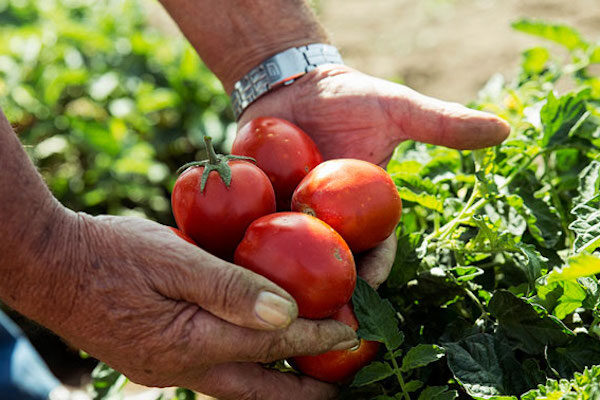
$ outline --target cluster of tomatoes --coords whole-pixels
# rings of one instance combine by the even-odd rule
[[[239,131],[229,155],[217,155],[206,137],[209,160],[187,164],[173,187],[172,206],[177,226],[200,247],[213,254],[264,276],[290,293],[297,302],[300,317],[312,319],[334,318],[358,330],[358,323],[349,302],[356,283],[356,269],[353,255],[373,248],[393,233],[401,214],[401,201],[392,179],[382,168],[364,161],[352,159],[334,159],[325,162],[311,138],[294,124],[279,118],[263,117],[252,120]],[[377,355],[378,343],[362,340],[358,348],[293,358],[292,364],[305,374],[329,382],[346,381]]]

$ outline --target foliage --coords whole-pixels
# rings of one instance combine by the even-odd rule
[[[378,318],[379,328],[401,319],[394,329],[404,339],[400,346],[391,349],[386,340],[387,359],[393,361],[393,355],[417,353],[424,347],[443,350],[446,365],[436,362],[413,372],[411,379],[420,381],[414,396],[402,381],[393,377],[403,370],[395,365],[385,367],[380,359],[359,372],[356,379],[365,384],[360,391],[349,391],[347,398],[405,399],[439,393],[452,399],[457,393],[475,398],[585,398],[597,396],[597,369],[600,362],[598,274],[600,270],[600,258],[593,253],[600,245],[600,80],[593,70],[600,61],[600,46],[586,41],[574,28],[525,19],[514,23],[513,28],[557,43],[558,56],[543,46],[525,51],[517,80],[505,83],[501,76],[492,77],[472,107],[496,113],[506,119],[513,129],[510,138],[495,148],[463,152],[406,141],[397,148],[388,168],[398,187],[405,207],[398,231],[399,247],[392,274],[380,293],[385,301],[356,309],[365,337],[377,338],[377,330],[368,318]]]
[[[155,4],[149,0],[105,0],[51,0],[40,2],[32,0],[0,0],[0,103],[55,196],[68,207],[93,214],[142,215],[166,224],[173,224],[168,199],[177,168],[186,162],[204,157],[202,136],[207,133],[219,145],[235,131],[228,100],[216,78],[201,62],[192,48],[178,33],[174,38],[147,23],[146,10]]]

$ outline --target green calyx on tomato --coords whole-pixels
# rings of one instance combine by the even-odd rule
[[[228,189],[230,185],[232,177],[231,170],[228,164],[229,161],[234,160],[242,160],[256,162],[252,157],[232,155],[225,155],[216,153],[212,144],[212,139],[208,136],[204,136],[204,140],[208,156],[208,160],[196,161],[184,164],[177,171],[178,174],[191,167],[204,167],[201,183],[200,191],[203,193],[210,173],[215,170],[219,175]]]

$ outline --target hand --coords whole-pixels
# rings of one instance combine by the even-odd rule
[[[317,144],[325,159],[340,158],[359,158],[385,167],[397,143],[409,139],[459,149],[475,149],[498,144],[508,136],[510,128],[506,122],[494,115],[470,109],[455,103],[445,102],[419,94],[405,86],[369,76],[343,65],[324,65],[313,70],[293,84],[281,88],[260,98],[243,113],[239,122],[240,127],[252,119],[261,116],[273,116],[286,119],[298,125],[310,135]]]
[[[365,160],[385,167],[394,149],[401,141],[409,139],[459,149],[475,149],[498,144],[508,136],[510,128],[506,122],[494,115],[470,109],[455,103],[445,102],[422,95],[405,86],[368,76],[344,65],[326,65],[317,68],[289,86],[281,88],[262,97],[250,106],[242,115],[238,126],[243,126],[252,119],[261,116],[273,116],[286,119],[298,125],[314,139],[325,159],[340,158],[356,158]],[[367,256],[358,259],[358,273],[375,288],[387,278],[394,260],[396,242],[391,236]]]
[[[305,377],[265,369],[256,362],[268,362],[302,354],[317,354],[339,346],[346,349],[358,343],[352,329],[334,320],[311,321],[297,318],[297,306],[289,294],[263,277],[214,257],[180,238],[165,226],[143,219],[120,217],[93,217],[71,214],[71,228],[60,230],[59,241],[52,246],[56,251],[50,266],[66,265],[70,275],[61,274],[60,282],[52,282],[55,272],[45,277],[40,287],[56,284],[54,302],[45,302],[46,314],[35,313],[38,320],[75,345],[120,371],[135,382],[151,386],[182,386],[223,399],[328,399],[335,395],[336,387]],[[279,313],[270,310],[260,300],[270,303]],[[74,288],[69,297],[63,294]],[[40,304],[40,292],[36,301]]]

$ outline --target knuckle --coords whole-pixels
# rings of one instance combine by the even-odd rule
[[[251,285],[245,282],[246,278],[245,274],[240,269],[224,267],[225,268],[219,268],[216,272],[217,276],[213,281],[215,294],[212,298],[213,305],[217,308],[225,310],[234,309],[251,293]]]

